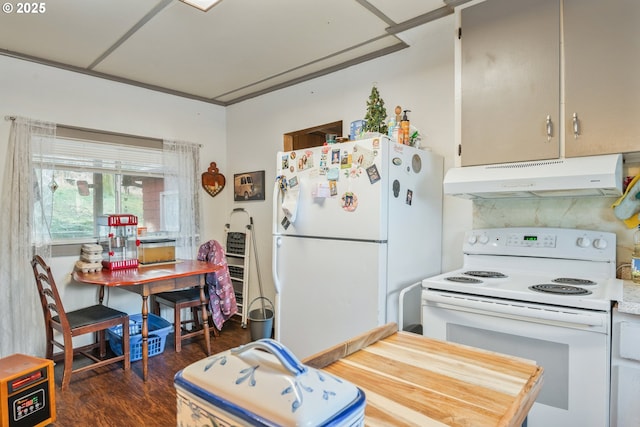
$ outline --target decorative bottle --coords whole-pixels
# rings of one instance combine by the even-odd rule
[[[400,127],[399,142],[406,145],[410,145],[410,122],[407,113],[411,110],[404,110],[404,114],[400,123]]]
[[[634,283],[640,284],[640,224],[634,235],[634,249],[632,254],[631,263],[631,277]]]

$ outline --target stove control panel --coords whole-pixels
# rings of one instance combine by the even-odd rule
[[[581,259],[595,261],[603,261],[615,263],[616,255],[616,238],[615,233],[591,230],[569,229],[546,227],[508,227],[500,228],[475,229],[466,232],[462,251],[466,254],[520,256],[554,258]]]
[[[514,247],[547,247],[552,248],[556,246],[556,237],[554,234],[514,233],[508,233],[506,241],[503,245]],[[493,246],[499,246],[504,239],[500,236],[491,236],[486,232],[480,232],[478,233],[472,233],[467,236],[467,243],[470,245],[485,245],[491,242]]]

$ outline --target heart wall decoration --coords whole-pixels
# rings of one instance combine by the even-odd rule
[[[225,186],[226,180],[223,174],[220,174],[215,162],[212,162],[209,167],[207,171],[202,174],[202,185],[204,189],[209,195],[213,197],[220,193]]]

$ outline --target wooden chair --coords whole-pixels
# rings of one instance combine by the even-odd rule
[[[164,292],[153,295],[153,310],[155,315],[160,315],[160,306],[162,305],[174,309],[174,342],[175,352],[180,352],[182,340],[199,335],[204,335],[204,329],[200,320],[201,306],[199,286],[186,289],[175,291]],[[182,309],[191,309],[192,318],[184,321],[181,316]],[[210,330],[213,330],[214,336],[218,336],[217,331],[211,320],[211,314],[208,315]],[[192,325],[192,329],[187,329],[187,325]]]
[[[36,255],[31,262],[44,316],[47,342],[46,347],[46,357],[51,360],[64,359],[64,367],[61,387],[63,391],[69,386],[72,374],[94,369],[109,364],[122,361],[124,370],[130,369],[129,340],[129,318],[128,314],[105,306],[100,304],[68,312],[65,311],[50,268],[40,256]],[[123,333],[122,339],[123,355],[117,356],[105,359],[106,354],[105,335],[107,329],[121,324]],[[73,338],[87,333],[95,333],[98,337],[97,342],[76,348],[73,345]],[[74,355],[81,355],[93,360],[91,364],[73,369]],[[53,350],[54,345],[62,349],[64,353],[54,355]],[[58,341],[54,335],[54,330],[62,335],[62,343]],[[90,352],[99,347],[99,357]]]

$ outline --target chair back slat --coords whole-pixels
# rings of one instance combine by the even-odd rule
[[[58,316],[60,313],[60,312],[57,307],[55,303],[50,303],[49,302],[48,307],[51,313],[52,311],[52,316],[53,318],[53,313],[56,313]]]
[[[46,296],[45,301],[46,299],[47,306],[51,312],[54,312],[59,315],[61,310],[58,307],[55,295],[50,288],[44,288],[43,291],[44,295]]]

